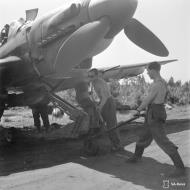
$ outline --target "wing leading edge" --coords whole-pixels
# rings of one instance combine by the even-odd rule
[[[103,78],[106,80],[109,80],[110,78],[115,79],[120,79],[127,78],[131,77],[136,76],[143,73],[146,68],[151,62],[147,62],[143,63],[133,64],[121,66],[120,65],[112,67],[107,68],[103,68],[99,69],[103,74]],[[171,59],[173,60],[157,61],[157,62],[162,65],[164,65],[171,62],[177,61],[177,59]]]

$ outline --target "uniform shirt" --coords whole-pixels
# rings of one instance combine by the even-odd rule
[[[163,104],[165,101],[166,96],[167,92],[167,85],[165,81],[163,80],[165,79],[160,78],[156,80],[151,84],[148,95],[144,100],[141,105],[140,105],[138,109],[141,110],[142,110],[148,106],[150,104]]]
[[[109,97],[111,97],[111,93],[108,85],[104,80],[100,78],[97,78],[92,81],[92,85],[96,93],[100,99],[100,106],[99,104],[100,110],[106,102]]]

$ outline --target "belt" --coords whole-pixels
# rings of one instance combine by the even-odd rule
[[[157,103],[153,103],[149,105],[164,105],[164,103],[156,104]]]
[[[164,107],[164,103],[160,104],[157,104],[153,103],[148,105],[148,109],[155,106],[160,107]]]

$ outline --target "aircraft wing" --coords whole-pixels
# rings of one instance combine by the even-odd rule
[[[120,65],[112,67],[99,69],[102,73],[105,80],[109,80],[110,78],[115,79],[120,79],[127,78],[131,77],[136,76],[143,73],[146,68],[151,62],[146,62],[144,63],[133,64],[129,65],[121,66]],[[157,61],[158,63],[162,65],[172,62],[177,61],[177,59],[172,59],[174,60]]]
[[[105,68],[98,68],[98,70],[102,72],[103,76],[103,78],[107,81],[109,81],[109,79],[120,79],[127,78],[131,77],[136,76],[143,73],[148,64],[152,62],[147,62],[145,63],[141,63],[128,65],[122,66],[118,65],[113,67]],[[73,69],[70,73],[70,77],[67,77],[63,79],[54,79],[54,80],[50,78],[45,80],[53,86],[57,86],[57,84],[61,84],[56,88],[56,91],[60,91],[69,89],[74,87],[77,83],[88,80],[87,77],[89,68],[87,69]],[[172,62],[177,61],[177,59],[175,59],[171,60],[159,61],[157,62],[160,63],[162,65]]]
[[[6,63],[13,62],[17,62],[22,61],[19,57],[15,56],[11,56],[1,59],[0,60],[0,67]]]

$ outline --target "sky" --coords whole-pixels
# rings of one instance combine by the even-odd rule
[[[138,47],[134,44],[126,37],[122,31],[117,35],[112,43],[105,51],[93,58],[93,67],[104,67],[118,65],[123,65],[141,63],[153,61],[158,61],[170,59],[178,59],[178,61],[170,63],[162,67],[161,74],[167,81],[172,75],[175,81],[180,80],[183,82],[190,81],[190,22],[189,13],[190,4],[189,0],[139,0],[137,9],[135,13],[134,17],[142,23],[152,31],[156,36],[160,38],[165,45],[169,51],[169,56],[164,58],[162,57],[155,56],[145,51]],[[52,0],[54,1],[46,0],[0,0],[0,29],[7,23],[9,23],[13,20],[23,17],[25,18],[25,10],[35,8],[39,8],[39,16],[44,14],[49,11],[62,5],[69,0]],[[145,78],[147,78],[146,71],[145,73]]]

